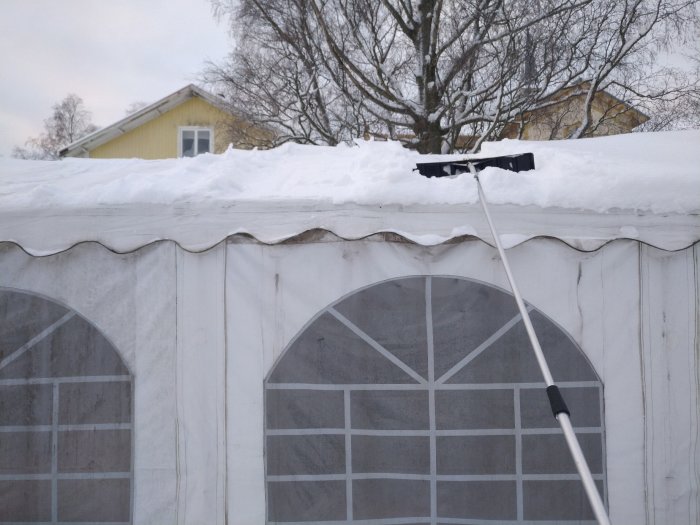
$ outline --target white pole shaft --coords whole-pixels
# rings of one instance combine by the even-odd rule
[[[469,165],[470,170],[474,175],[477,184],[479,199],[497,248],[512,291],[532,346],[536,358],[547,387],[555,385],[545,357],[531,321],[529,314],[515,282],[509,263],[492,220],[485,195],[478,176]],[[599,493],[570,421],[569,416],[566,412],[561,412],[555,416],[561,428],[595,516],[600,525],[610,525],[610,521]]]
[[[600,525],[610,525],[610,520],[591,473],[567,413],[561,411],[556,418],[563,432],[564,436],[582,482],[596,519]]]

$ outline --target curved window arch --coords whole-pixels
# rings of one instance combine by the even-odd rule
[[[577,522],[593,519],[576,471],[544,393],[542,378],[512,296],[493,286],[462,278],[419,276],[386,281],[358,291],[321,311],[287,347],[265,381],[265,451],[268,523],[303,522],[422,524],[544,521]],[[572,410],[572,421],[599,487],[605,493],[604,437],[602,384],[584,354],[561,328],[531,306],[531,316],[554,376]]]
[[[53,301],[32,293],[10,289],[0,289],[0,522],[53,523],[98,522],[131,523],[132,470],[132,376],[113,345],[90,323],[74,311]]]

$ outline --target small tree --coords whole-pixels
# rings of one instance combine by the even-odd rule
[[[98,129],[91,121],[91,113],[84,106],[82,98],[75,94],[69,94],[60,102],[53,105],[51,116],[44,120],[44,132],[37,137],[31,137],[25,143],[25,147],[15,147],[11,156],[24,159],[53,160],[58,159],[60,150],[86,135]]]

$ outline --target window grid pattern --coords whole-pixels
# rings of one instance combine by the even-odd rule
[[[0,290],[0,395],[0,524],[21,523],[67,524],[81,522],[129,524],[131,519],[132,463],[132,378],[114,348],[88,322],[61,306],[37,296],[16,291]]]
[[[519,373],[527,380],[503,381],[499,374],[485,373],[472,382],[464,381],[464,371],[473,363],[477,369],[489,370],[482,360],[522,324],[519,314],[509,315],[479,343],[445,359],[435,345],[444,346],[433,332],[440,319],[434,318],[433,303],[441,297],[432,291],[434,281],[442,282],[442,290],[466,281],[468,292],[488,292],[480,298],[486,302],[505,293],[485,285],[457,279],[423,277],[393,282],[423,295],[426,362],[408,366],[412,358],[391,346],[391,337],[381,337],[370,325],[367,331],[350,319],[353,299],[342,301],[324,310],[290,346],[266,380],[266,467],[268,523],[401,524],[549,523],[555,522],[594,523],[574,467],[567,455],[562,435],[549,409],[541,382],[530,373]],[[584,358],[558,383],[574,412],[573,425],[592,466],[593,476],[605,494],[602,385]],[[322,334],[334,331],[340,325],[349,338],[359,339],[370,349],[403,373],[401,382],[374,382],[369,368],[377,363],[353,361],[360,380],[352,382],[340,372],[330,381],[335,372],[320,352],[333,351],[332,336],[325,338]],[[574,497],[577,503],[569,508],[548,507],[545,498]],[[406,307],[391,296],[376,306],[377,310]],[[573,346],[554,356],[555,365],[567,366]],[[356,302],[366,317],[376,315],[370,300]],[[306,362],[325,370],[316,376],[294,362]],[[347,350],[353,345],[346,338],[339,346]],[[322,329],[315,331],[313,326],[325,317]],[[582,417],[576,418],[577,404],[583,408]],[[583,362],[589,369],[577,373]],[[343,362],[342,352],[332,358]],[[377,319],[378,326],[388,319]]]

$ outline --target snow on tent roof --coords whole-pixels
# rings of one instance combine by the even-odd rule
[[[279,242],[313,229],[324,229],[342,238],[353,239],[390,231],[419,244],[432,246],[466,234],[490,242],[490,235],[478,204],[475,183],[468,174],[453,178],[425,179],[414,170],[416,162],[457,159],[464,156],[419,155],[392,142],[360,142],[351,146],[325,147],[288,144],[270,151],[228,150],[225,154],[153,161],[130,159],[109,160],[69,159],[58,162],[0,159],[0,241],[15,242],[34,255],[54,254],[80,242],[95,241],[122,253],[162,239],[171,239],[190,251],[206,250],[230,235],[245,233],[264,243]],[[533,142],[507,140],[484,144],[480,157],[533,151],[537,170],[516,174],[489,167],[481,177],[505,245],[512,246],[536,236],[556,237],[579,249],[595,249],[616,238],[633,238],[667,250],[682,249],[700,240],[700,130],[623,135],[570,141]]]

